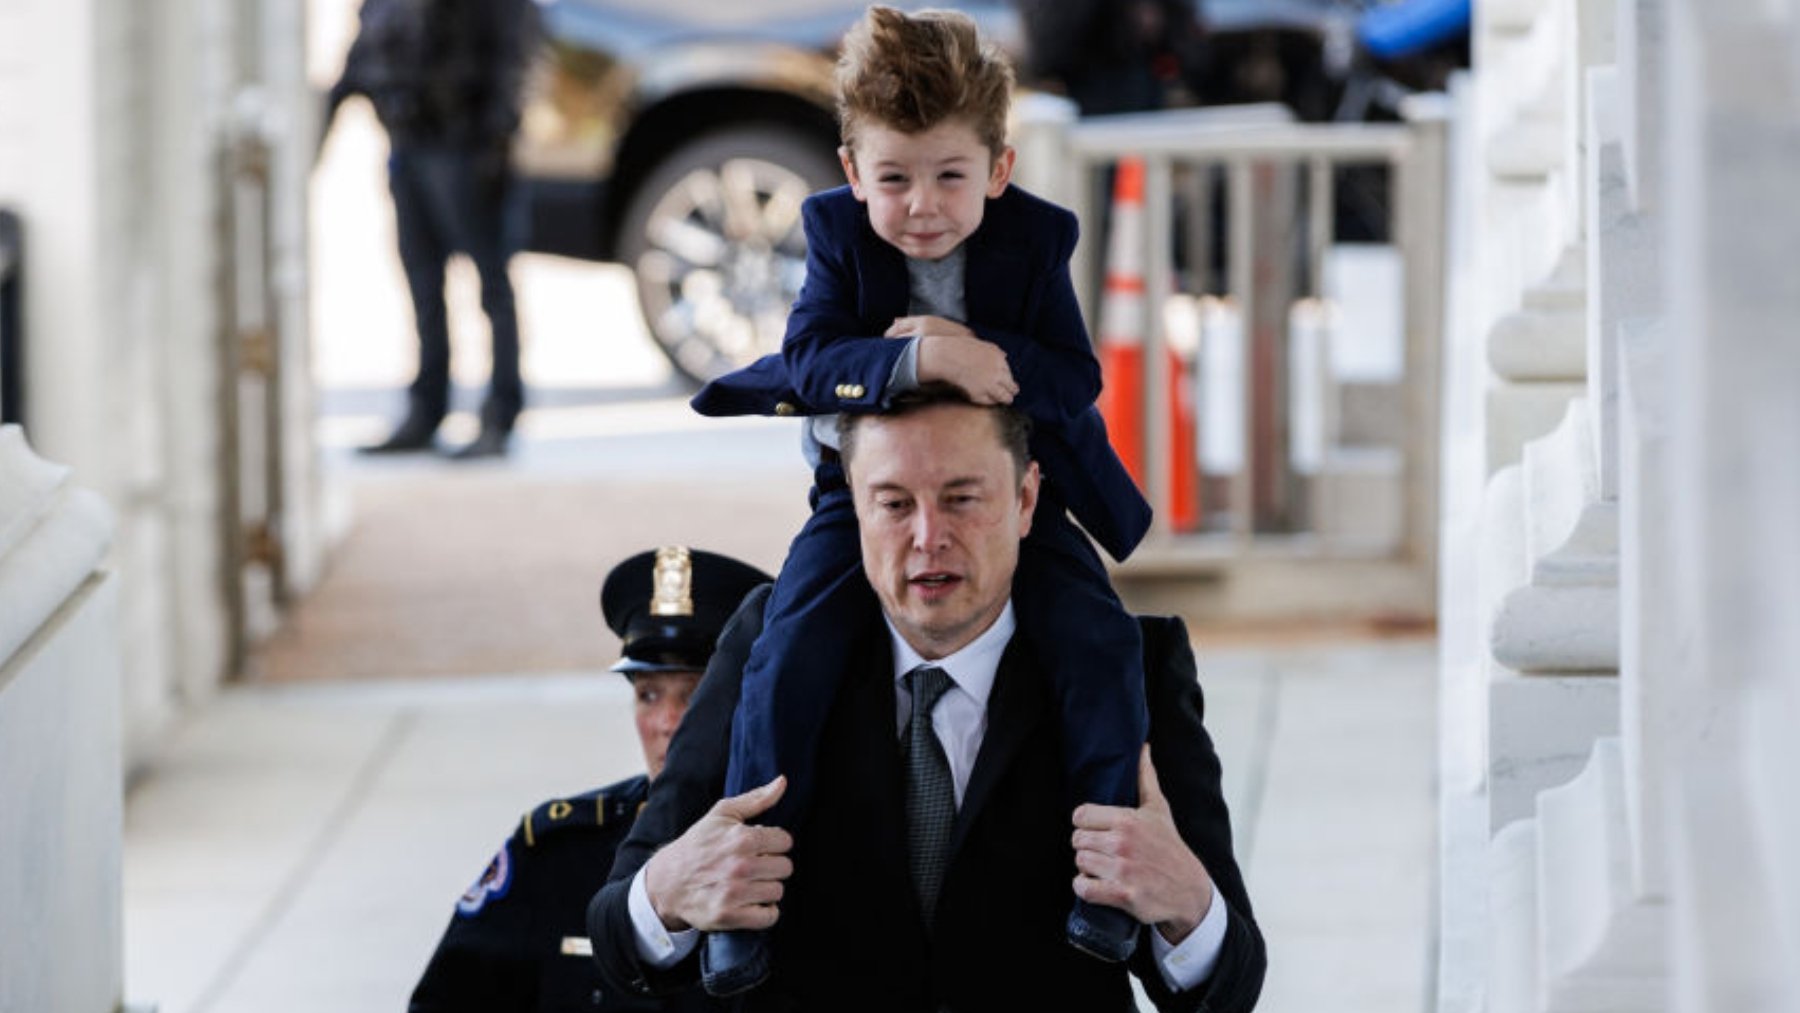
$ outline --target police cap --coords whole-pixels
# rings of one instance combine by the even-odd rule
[[[667,546],[630,557],[613,568],[603,583],[599,601],[608,626],[622,639],[621,660],[610,669],[631,676],[648,672],[703,670],[726,623],[748,591],[774,578],[757,568],[727,556],[679,546]]]

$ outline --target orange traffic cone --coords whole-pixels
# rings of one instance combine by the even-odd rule
[[[1173,531],[1190,531],[1199,529],[1201,517],[1200,474],[1197,440],[1195,365],[1200,337],[1200,324],[1196,301],[1190,296],[1170,296],[1164,307],[1169,417],[1169,501],[1167,511]]]
[[[1098,349],[1104,383],[1097,403],[1115,451],[1141,489],[1146,483],[1144,467],[1144,386],[1143,340],[1148,321],[1147,290],[1144,273],[1144,162],[1129,156],[1117,162],[1100,317]],[[1152,505],[1165,513],[1175,531],[1197,528],[1200,514],[1191,356],[1183,356],[1179,341],[1169,341],[1166,352],[1169,417],[1161,422],[1169,428],[1170,482],[1168,502]]]
[[[1142,342],[1146,321],[1146,297],[1143,258],[1144,242],[1144,165],[1142,159],[1129,157],[1117,162],[1109,227],[1106,266],[1100,312],[1098,348],[1103,384],[1097,403],[1114,449],[1139,487],[1144,485],[1142,412],[1143,396]]]

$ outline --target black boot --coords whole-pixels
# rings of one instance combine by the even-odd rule
[[[1135,951],[1141,925],[1125,911],[1113,907],[1100,905],[1077,899],[1074,903],[1066,925],[1067,938],[1072,946],[1101,960],[1117,963],[1127,961]]]
[[[768,977],[770,966],[766,931],[749,930],[706,933],[702,940],[701,965],[703,987],[707,993],[719,997],[734,995],[755,987]]]
[[[510,433],[506,430],[483,427],[474,441],[452,451],[448,456],[453,460],[463,461],[491,457],[501,457],[507,455]]]
[[[357,451],[362,454],[379,455],[414,452],[432,449],[435,443],[435,433],[442,418],[416,413],[409,413],[384,441],[360,446]]]

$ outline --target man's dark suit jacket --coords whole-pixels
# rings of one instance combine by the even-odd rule
[[[774,974],[745,998],[748,1010],[858,1011],[868,1013],[1019,1009],[1106,1011],[1133,1009],[1125,969],[1078,953],[1064,939],[1075,873],[1055,707],[1030,646],[1015,638],[1004,654],[989,703],[988,729],[955,825],[951,857],[933,925],[924,925],[909,880],[889,634],[876,611],[858,640],[867,649],[860,676],[846,682],[824,730],[814,807],[795,832],[794,864],[773,936]],[[1143,939],[1132,967],[1160,1009],[1229,1013],[1253,1008],[1267,967],[1264,947],[1233,852],[1217,757],[1202,723],[1203,702],[1184,625],[1174,618],[1142,618],[1152,756],[1181,834],[1215,879],[1215,902],[1229,905],[1229,930],[1210,979],[1189,992],[1170,995]],[[603,977],[615,986],[654,993],[691,984],[698,976],[697,954],[661,973],[638,960],[627,900],[630,880],[658,847],[680,835],[722,795],[730,727],[744,660],[760,626],[767,589],[753,592],[728,626],[632,833],[621,848],[609,882],[590,903],[587,922]]]
[[[1074,214],[1010,185],[1000,197],[987,200],[981,225],[965,242],[965,323],[981,337],[1002,348],[1021,391],[1015,406],[1034,420],[1032,451],[1056,495],[1082,526],[1115,559],[1124,560],[1147,532],[1152,511],[1109,443],[1101,416],[1094,406],[1102,379],[1071,283],[1068,262],[1079,232]],[[904,255],[873,232],[865,206],[845,186],[808,197],[802,210],[808,253],[805,284],[790,314],[782,351],[709,383],[691,403],[703,415],[803,415],[876,411],[906,342],[880,339],[896,319],[910,314],[909,276]]]

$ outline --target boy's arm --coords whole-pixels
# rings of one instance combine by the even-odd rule
[[[1101,373],[1072,288],[1066,257],[1059,260],[1043,284],[1042,304],[1030,334],[1021,334],[975,322],[969,324],[977,336],[1003,349],[1020,393],[1014,404],[1036,422],[1059,425],[1084,411],[1095,402],[1101,390]]]
[[[1014,404],[1037,422],[1058,425],[1078,415],[1095,402],[1101,389],[1101,376],[1070,275],[1069,262],[1079,234],[1075,215],[1059,208],[1054,213],[1054,236],[1034,255],[1033,292],[1027,303],[1028,312],[1020,333],[992,326],[978,319],[969,324],[979,337],[1003,349],[1021,393]]]
[[[824,410],[871,410],[883,404],[887,384],[908,342],[883,339],[879,334],[859,335],[864,326],[857,312],[858,294],[854,268],[847,260],[842,240],[836,237],[818,198],[809,198],[802,207],[803,225],[808,247],[805,281],[790,313],[782,354],[789,378],[803,402]]]

